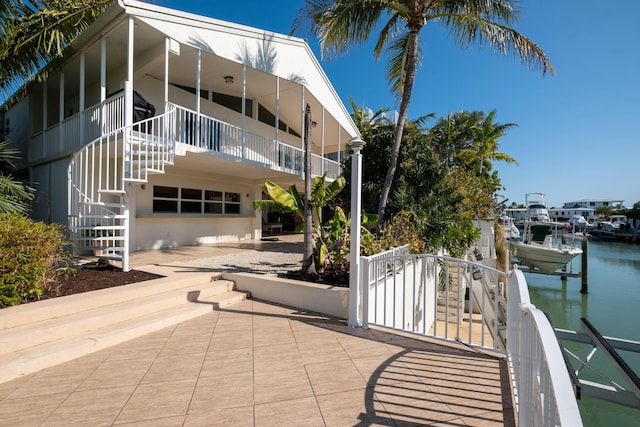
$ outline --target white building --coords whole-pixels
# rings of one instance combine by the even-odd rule
[[[312,175],[327,174],[330,181],[340,175],[340,157],[350,140],[359,134],[350,116],[305,40],[134,1],[120,0],[113,5],[65,51],[63,71],[50,75],[45,82],[27,85],[27,96],[19,102],[2,105],[0,123],[10,122],[9,140],[23,153],[18,172],[27,173],[38,193],[32,209],[34,219],[67,224],[76,254],[98,248],[103,255],[122,260],[127,269],[129,251],[261,238],[263,215],[253,210],[252,201],[262,198],[261,188],[267,178],[285,187],[304,183],[303,160],[304,108],[309,105],[312,112]]]
[[[602,207],[610,207],[614,209],[624,209],[624,200],[612,199],[583,199],[564,203],[562,208],[587,208],[596,209]]]

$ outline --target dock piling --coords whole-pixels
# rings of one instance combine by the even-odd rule
[[[581,278],[581,288],[580,293],[588,293],[588,252],[588,241],[586,240],[582,240],[581,249],[582,247],[581,263],[582,267]]]

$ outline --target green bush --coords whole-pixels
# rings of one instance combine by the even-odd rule
[[[59,225],[49,225],[26,218],[17,214],[0,214],[0,308],[38,299],[42,293],[48,280],[55,275],[55,269],[63,257],[63,247],[66,243]]]

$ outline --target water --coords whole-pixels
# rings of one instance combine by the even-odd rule
[[[580,318],[585,317],[599,330],[601,335],[640,341],[640,245],[620,242],[608,242],[590,241],[588,247],[588,294],[580,294],[581,278],[570,278],[566,281],[561,281],[560,277],[537,274],[525,274],[529,288],[531,302],[550,316],[554,327],[579,331],[584,331]],[[583,397],[579,402],[580,411],[585,427],[635,427],[640,426],[640,409],[635,409],[590,398]],[[592,361],[597,369],[614,378],[618,384],[628,387],[600,349]],[[627,352],[619,352],[625,360],[640,376],[640,355]],[[571,343],[564,343],[567,348],[584,358],[592,347]],[[581,263],[579,257],[567,268],[579,273]],[[588,375],[587,379],[601,383],[605,382],[594,375]]]

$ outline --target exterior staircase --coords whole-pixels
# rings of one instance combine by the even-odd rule
[[[105,133],[86,145],[74,155],[69,167],[69,227],[75,255],[82,255],[91,252],[100,257],[123,262],[123,268],[128,269],[125,260],[127,256],[129,219],[128,187],[133,184],[145,184],[150,174],[163,174],[166,166],[174,164],[176,140],[176,106],[170,105],[164,114],[111,130],[107,125]],[[120,96],[112,101],[121,107],[108,110],[122,111],[124,107],[124,97]]]
[[[0,383],[70,360],[179,323],[244,300],[248,297],[248,293],[236,291],[234,282],[221,279],[221,273],[193,273],[180,278],[168,277],[122,286],[52,299],[2,309],[0,317],[0,367]]]

